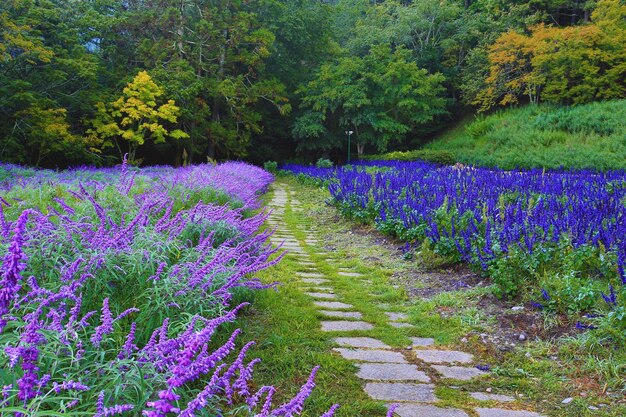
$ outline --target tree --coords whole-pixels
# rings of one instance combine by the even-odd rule
[[[188,137],[186,133],[179,129],[169,130],[161,123],[168,122],[175,125],[180,110],[175,104],[174,100],[168,100],[159,106],[158,102],[163,94],[163,89],[157,85],[146,71],[141,71],[124,89],[121,97],[107,105],[98,102],[96,118],[91,122],[93,127],[88,132],[94,138],[99,139],[105,148],[115,145],[122,159],[127,151],[129,161],[136,163],[136,152],[139,146],[144,144],[146,140],[151,140],[155,143],[165,142],[166,138],[178,139]],[[127,142],[127,150],[123,149],[122,140]]]
[[[139,40],[138,56],[148,68],[156,68],[151,72],[181,107],[181,127],[190,135],[191,153],[212,157],[240,157],[245,156],[251,134],[262,131],[262,117],[258,107],[260,102],[271,103],[276,113],[287,114],[291,108],[287,100],[284,86],[275,78],[265,72],[265,62],[271,53],[270,49],[275,39],[274,34],[260,23],[255,10],[261,6],[257,1],[229,0],[187,0],[165,1],[148,4],[139,0],[131,0],[130,13],[138,16],[131,29]]]
[[[27,144],[32,156],[31,161],[35,166],[39,166],[42,161],[51,154],[59,152],[80,154],[82,150],[92,144],[89,139],[72,133],[66,117],[67,113],[66,109],[58,108],[41,108],[35,105],[16,114],[20,124],[19,129],[24,135],[23,142]]]
[[[479,105],[482,111],[497,105],[517,104],[523,95],[527,95],[530,103],[542,101],[566,104],[580,104],[602,99],[612,99],[626,97],[626,14],[626,7],[617,0],[600,0],[592,16],[592,22],[578,26],[556,27],[541,24],[531,27],[528,35],[511,30],[501,35],[489,49],[488,59],[489,73],[485,80],[485,88],[477,93],[473,103]]]
[[[348,56],[322,66],[316,78],[301,88],[303,115],[296,120],[293,131],[299,142],[299,150],[341,148],[344,130],[353,130],[359,156],[367,143],[380,151],[385,150],[390,141],[401,139],[419,125],[430,121],[437,115],[444,113],[446,101],[443,97],[443,75],[429,73],[412,62],[410,52],[401,47],[394,50],[388,45],[373,46],[365,57]]]
[[[539,91],[541,84],[533,71],[532,60],[536,46],[531,38],[515,31],[510,31],[501,35],[489,49],[488,59],[489,65],[489,72],[485,82],[486,88],[478,93],[472,103],[480,106],[480,110],[486,110],[496,105],[510,105],[518,103],[520,96],[527,95],[531,103],[537,103]]]
[[[547,102],[570,104],[580,104],[592,101],[607,93],[600,91],[612,87],[605,83],[606,56],[602,50],[602,44],[605,36],[597,25],[584,25],[561,28],[547,27],[541,26],[533,29],[531,38],[536,44],[532,60],[533,71],[536,79],[540,79],[542,84],[541,99]]]
[[[97,58],[86,48],[80,35],[82,24],[67,0],[43,1],[7,0],[0,3],[0,157],[6,161],[34,164],[47,163],[54,166],[55,162],[69,163],[89,161],[89,154],[81,134],[81,118],[88,114],[95,101],[94,97],[101,91],[95,78],[98,72]]]

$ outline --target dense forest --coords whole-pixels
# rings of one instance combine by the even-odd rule
[[[420,146],[437,131],[470,113],[491,111],[497,107],[544,102],[571,105],[626,97],[626,3],[622,0],[428,0],[402,1],[337,0],[329,2],[308,0],[3,0],[0,4],[0,161],[54,167],[83,164],[116,165],[126,153],[133,163],[181,165],[213,159],[238,158],[253,161],[300,159],[307,162],[323,155],[340,159],[347,146],[346,131],[354,132],[351,137],[355,151],[369,153]]]

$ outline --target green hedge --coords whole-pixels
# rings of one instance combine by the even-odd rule
[[[387,160],[412,161],[421,160],[444,165],[451,165],[456,162],[454,154],[452,152],[443,150],[434,150],[420,149],[422,150],[404,151],[398,151],[375,155],[365,155],[360,158],[364,160]]]

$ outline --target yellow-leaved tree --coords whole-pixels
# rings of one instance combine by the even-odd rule
[[[178,139],[188,137],[187,133],[179,129],[168,129],[163,123],[176,124],[180,109],[175,104],[174,100],[168,100],[163,103],[159,104],[164,93],[163,89],[157,85],[146,71],[142,71],[124,88],[122,96],[115,101],[108,104],[98,103],[96,117],[91,122],[92,128],[87,132],[99,140],[103,148],[116,146],[122,159],[126,152],[130,163],[137,163],[136,150],[147,140],[153,140],[155,144],[163,142],[168,138]]]
[[[523,96],[528,96],[529,103],[547,102],[567,104],[580,104],[600,100],[626,98],[626,22],[626,6],[622,0],[598,0],[590,23],[567,27],[554,27],[541,24],[530,28],[530,33],[521,33],[511,30],[501,35],[488,50],[489,73],[485,80],[485,88],[476,95],[473,101],[483,111],[497,105],[517,104]]]

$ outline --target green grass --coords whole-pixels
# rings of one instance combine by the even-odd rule
[[[522,168],[565,168],[604,170],[617,169],[626,169],[626,99],[571,107],[561,107],[546,105],[530,105],[514,109],[502,110],[490,115],[477,117],[461,124],[425,146],[424,150],[452,152],[456,161],[467,164],[507,169]]]
[[[300,184],[291,179],[280,179],[302,204],[304,212],[294,212],[288,204],[285,216],[286,226],[307,250],[315,266],[314,270],[327,275],[341,300],[351,304],[376,326],[375,331],[354,333],[378,338],[394,347],[402,348],[408,345],[408,336],[435,337],[436,344],[473,353],[478,363],[490,365],[493,372],[485,378],[468,382],[456,381],[447,383],[432,375],[437,383],[436,392],[442,406],[462,408],[472,417],[473,407],[495,405],[472,400],[468,393],[492,388],[494,392],[512,395],[519,400],[509,406],[515,409],[534,409],[550,417],[590,416],[619,417],[626,415],[626,405],[620,402],[623,395],[626,357],[625,348],[589,347],[591,336],[550,341],[531,341],[510,352],[501,352],[482,343],[479,334],[491,331],[499,318],[488,316],[479,306],[480,297],[490,292],[490,287],[440,293],[428,300],[409,298],[402,287],[395,289],[390,285],[399,283],[415,269],[423,268],[423,259],[406,260],[391,246],[376,244],[385,237],[341,217],[335,209],[324,204],[328,192],[317,188]],[[321,332],[319,322],[321,318],[310,298],[303,294],[303,287],[295,273],[313,269],[300,265],[289,254],[280,264],[259,274],[265,282],[281,281],[278,291],[256,292],[252,305],[234,326],[243,327],[242,342],[257,340],[259,344],[250,351],[250,357],[259,357],[263,362],[256,367],[255,378],[258,384],[277,384],[279,399],[284,400],[295,394],[315,365],[321,365],[315,391],[306,404],[304,416],[319,416],[335,403],[342,405],[336,415],[340,417],[385,416],[383,403],[370,400],[362,390],[363,383],[355,376],[356,366],[333,352],[332,334]],[[383,311],[406,312],[414,329],[396,329],[387,325]],[[361,279],[337,275],[340,267],[363,273],[374,283],[370,288]],[[313,227],[317,230],[318,246],[306,246],[303,240],[309,236],[302,226]],[[560,400],[575,396],[574,402],[566,406]],[[601,404],[609,404],[599,410],[588,409]],[[615,397],[601,394],[605,388]]]

